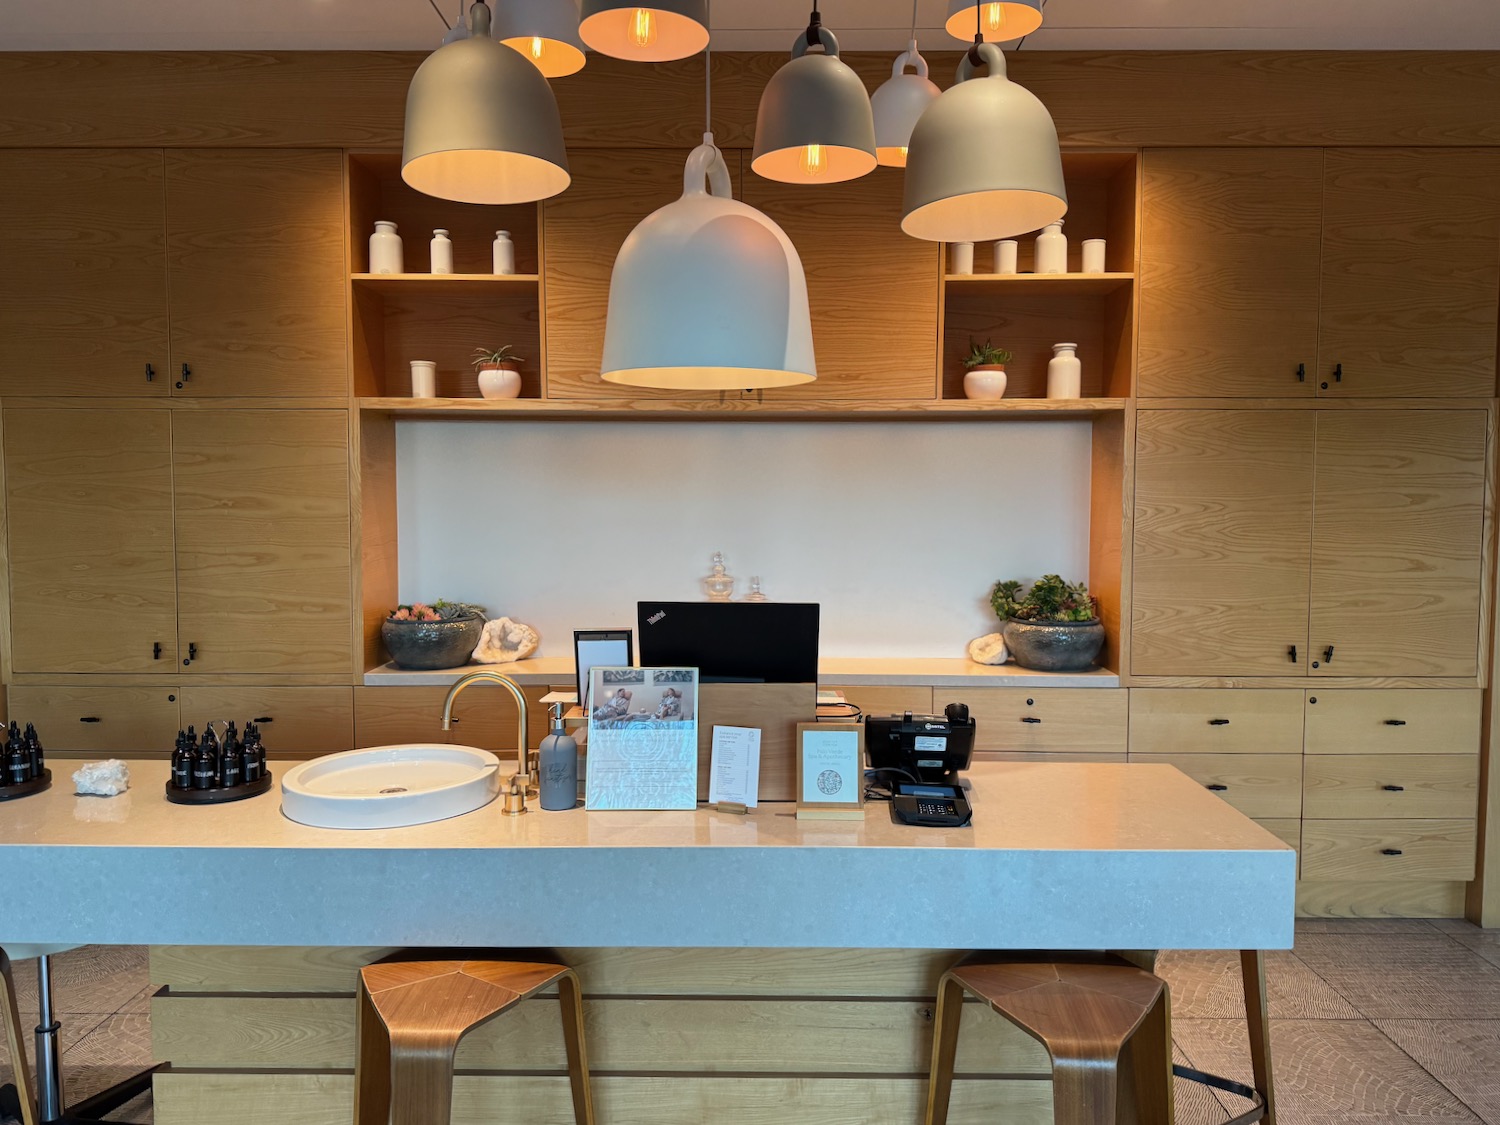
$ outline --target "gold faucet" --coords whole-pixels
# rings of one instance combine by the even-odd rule
[[[517,772],[510,780],[504,808],[505,815],[521,815],[527,811],[525,802],[530,781],[530,771],[528,759],[527,714],[527,699],[514,681],[498,672],[481,670],[463,676],[450,687],[444,702],[442,714],[442,729],[448,732],[451,728],[453,704],[463,690],[476,683],[494,683],[505,687],[514,698],[518,709],[518,759]]]

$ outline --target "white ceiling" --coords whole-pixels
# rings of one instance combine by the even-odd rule
[[[1024,44],[1027,50],[1176,49],[1500,49],[1500,0],[1048,0],[1045,26]],[[426,49],[437,45],[444,28],[433,2],[452,20],[460,0],[0,0],[0,50]],[[714,46],[726,50],[783,49],[807,22],[809,0],[713,0]],[[822,0],[822,16],[847,50],[900,50],[908,35],[911,0]],[[920,44],[927,50],[958,45],[941,30],[947,0],[919,0]]]

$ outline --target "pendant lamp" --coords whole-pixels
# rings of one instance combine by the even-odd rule
[[[1032,93],[1008,80],[1003,53],[994,43],[975,44],[959,64],[957,84],[942,94],[921,117],[912,133],[906,170],[902,229],[908,234],[928,241],[975,242],[1002,239],[1043,227],[1066,214],[1067,202],[1058,138],[1053,120],[1044,105]],[[988,76],[975,78],[976,60],[988,67]]]
[[[491,37],[490,8],[481,0],[470,7],[470,36],[438,48],[421,64],[411,81],[407,96],[402,164],[402,179],[414,189],[435,197],[467,203],[508,204],[534,201],[559,194],[571,183],[560,118],[551,87],[536,67]]]
[[[575,0],[502,0],[495,13],[495,38],[520,52],[547,78],[563,77],[578,72],[585,64],[584,44],[579,34],[579,14]]]
[[[592,49],[606,55],[631,61],[660,62],[686,58],[703,50],[709,42],[707,0],[651,0],[645,4],[616,0],[583,0],[579,30],[583,41]]]
[[[892,68],[892,76],[875,91],[871,98],[875,132],[877,161],[883,166],[904,167],[907,163],[910,138],[917,121],[942,92],[928,78],[928,65],[917,49],[917,44],[913,38],[907,51],[897,56]],[[915,73],[906,73],[906,66],[915,66]]]
[[[815,8],[808,31],[794,42],[791,59],[771,77],[759,101],[752,169],[762,177],[788,183],[826,184],[854,179],[869,173],[876,165],[876,138],[870,98],[860,77],[840,59],[837,38],[823,26]]]
[[[973,41],[977,30],[984,42],[1005,42],[1020,39],[1037,30],[1043,23],[1042,0],[974,0],[950,0],[946,28],[952,36],[967,43]]]

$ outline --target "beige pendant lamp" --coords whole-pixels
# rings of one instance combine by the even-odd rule
[[[401,177],[412,187],[428,195],[466,203],[509,204],[534,201],[556,195],[568,187],[570,178],[559,112],[550,86],[539,70],[516,51],[492,38],[490,8],[481,0],[470,7],[470,36],[442,45],[423,62],[411,80],[407,96]]]
[[[870,98],[861,78],[839,58],[838,40],[822,24],[819,12],[814,9],[808,29],[793,45],[792,58],[773,75],[762,94],[758,110],[752,168],[759,176],[787,183],[826,184],[855,179],[872,171],[877,165],[875,127]]]
[[[920,118],[911,136],[905,176],[902,230],[919,239],[947,242],[976,242],[1003,239],[1041,228],[1063,217],[1067,203],[1059,143],[1053,119],[1039,99],[1007,78],[1003,52],[993,43],[976,43],[960,62],[956,84],[942,94]],[[988,76],[976,77],[976,65],[988,66]]]
[[[651,0],[649,4],[630,3],[619,0],[583,0],[579,28],[583,41],[593,50],[612,57],[641,62],[661,62],[687,58],[705,49],[709,41],[707,0]]]
[[[871,98],[876,138],[876,156],[881,166],[904,167],[907,161],[910,136],[918,119],[939,95],[941,90],[928,79],[928,65],[918,50],[916,36],[917,2],[913,0],[911,34],[908,49],[896,58],[890,78],[878,88]],[[915,73],[905,73],[908,66],[914,67]]]
[[[967,43],[972,41],[977,30],[983,42],[1006,42],[1020,39],[1036,31],[1043,23],[1042,0],[981,0],[977,4],[971,0],[950,0],[946,28],[952,36]]]
[[[495,14],[495,38],[523,54],[547,78],[565,77],[581,70],[585,64],[584,45],[579,33],[579,15],[576,0],[501,0]]]

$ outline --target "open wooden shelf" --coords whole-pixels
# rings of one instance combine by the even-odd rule
[[[515,289],[532,291],[539,283],[539,274],[496,275],[492,274],[379,274],[357,273],[351,275],[350,280],[355,289],[398,294],[429,295],[449,295],[462,293],[483,295]]]
[[[949,274],[945,276],[945,284],[967,293],[981,293],[992,295],[1038,296],[1045,295],[1081,295],[1094,296],[1108,294],[1132,285],[1136,276],[1131,273],[1079,274],[961,274]]]
[[[1125,400],[1110,397],[1069,400],[1023,399],[992,401],[950,400],[872,401],[857,402],[804,400],[771,402],[748,400],[575,400],[448,398],[369,397],[360,399],[360,409],[401,418],[439,418],[473,420],[587,420],[712,419],[833,421],[842,420],[902,420],[906,421],[1086,418],[1125,411]]]

